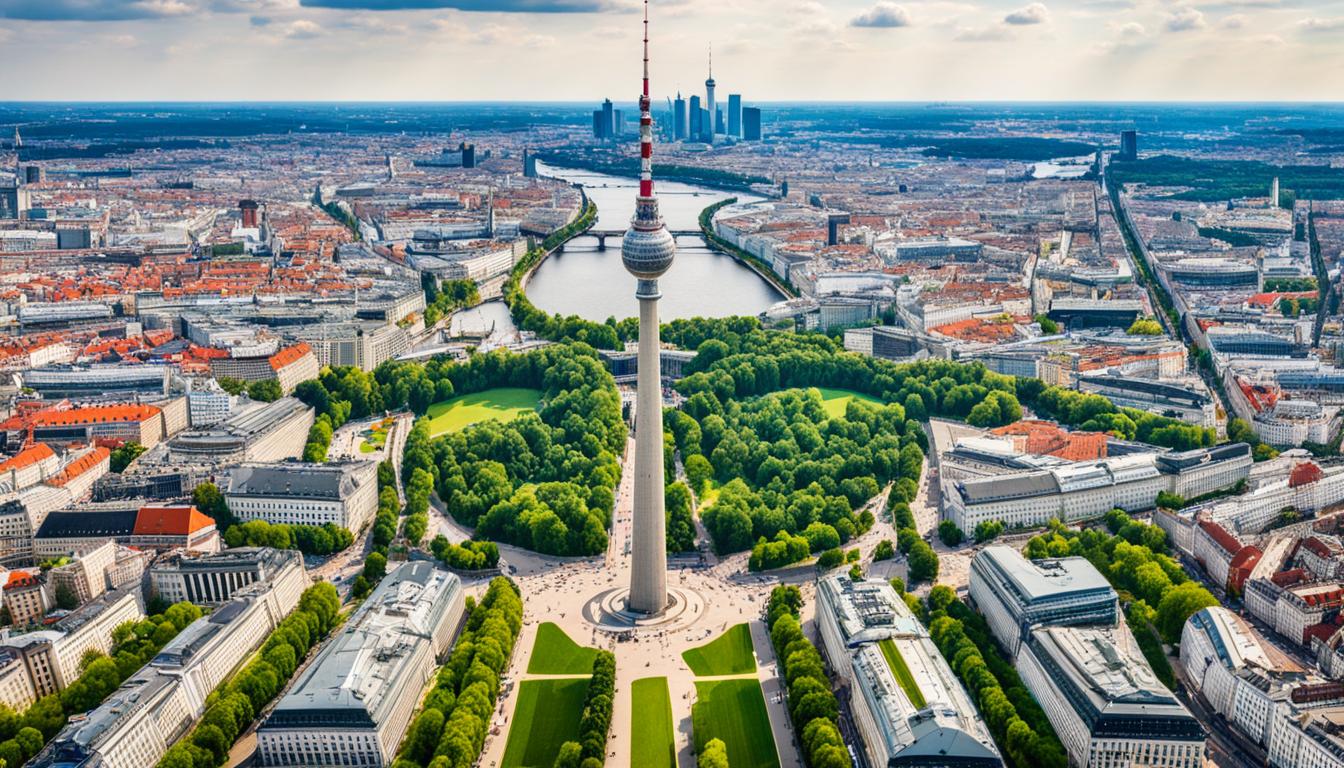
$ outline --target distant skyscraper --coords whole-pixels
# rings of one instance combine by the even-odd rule
[[[716,110],[715,125],[716,126],[715,130],[717,134],[726,134],[725,116],[722,109]]]
[[[593,136],[596,140],[605,138],[605,134],[603,126],[604,115],[602,110],[598,109],[593,112]]]
[[[741,94],[730,94],[728,101],[727,130],[728,135],[739,138],[743,135],[741,126],[742,118]]]
[[[703,111],[701,107],[701,98],[697,95],[691,95],[689,102],[688,129],[687,137],[693,141],[700,141],[702,130],[701,119]]]
[[[1271,208],[1277,208],[1280,204],[1280,184],[1279,177],[1275,176],[1273,179],[1271,184],[1270,197],[1269,203]]]
[[[610,99],[605,99],[602,106],[604,125],[604,133],[602,137],[609,139],[615,137],[615,115],[613,105]]]
[[[17,219],[21,217],[21,197],[26,191],[22,190],[18,178],[11,179],[7,178],[0,178],[0,219]]]
[[[742,118],[743,138],[747,141],[760,141],[762,137],[761,112],[759,108],[749,107],[745,107],[742,111]]]
[[[709,53],[708,77],[705,82],[706,92],[706,103],[705,108],[710,116],[710,121],[707,125],[705,132],[707,134],[706,141],[711,144],[714,143],[714,134],[716,131],[715,121],[717,113],[715,90],[716,84],[712,74],[712,47]]]
[[[1137,132],[1134,130],[1126,130],[1121,133],[1120,149],[1118,159],[1125,161],[1132,161],[1137,160]]]
[[[713,143],[712,121],[711,114],[707,109],[702,109],[700,119],[701,131],[701,135],[700,139],[706,143]]]
[[[523,156],[523,162],[524,176],[530,178],[537,176],[537,159],[528,149],[524,149]]]
[[[613,128],[612,133],[613,137],[619,137],[624,134],[625,126],[625,117],[622,110],[617,109],[613,111]]]
[[[646,615],[660,615],[668,606],[666,578],[666,531],[664,491],[662,397],[658,309],[657,304],[661,295],[657,279],[671,267],[676,251],[676,242],[661,218],[652,180],[652,121],[650,111],[648,36],[648,0],[644,2],[643,90],[640,99],[640,184],[635,213],[622,244],[623,265],[637,280],[636,297],[640,307],[635,440],[635,462],[630,587],[626,602],[627,610]]]
[[[674,102],[674,116],[673,137],[677,140],[682,140],[687,138],[689,128],[688,123],[687,102],[678,91],[677,97]]]

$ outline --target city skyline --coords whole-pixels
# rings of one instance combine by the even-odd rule
[[[1344,99],[1344,84],[1309,74],[1344,67],[1344,2],[1291,3],[1268,0],[1065,2],[792,2],[676,0],[652,5],[676,44],[655,64],[656,101],[667,94],[697,92],[704,77],[706,49],[713,44],[722,90],[749,93],[758,101],[1295,101]],[[626,92],[620,64],[638,55],[637,42],[620,32],[636,9],[631,3],[602,0],[145,0],[95,3],[0,0],[0,66],[39,74],[6,83],[0,99],[159,100],[585,101]]]

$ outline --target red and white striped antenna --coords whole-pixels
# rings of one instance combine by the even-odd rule
[[[651,198],[654,194],[651,168],[652,148],[652,121],[650,111],[649,58],[649,35],[648,0],[644,0],[643,69],[643,89],[640,101],[640,126],[641,156],[640,197]]]

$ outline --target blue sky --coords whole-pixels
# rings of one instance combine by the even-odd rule
[[[1344,0],[1080,0],[1045,2],[982,0],[652,0],[655,96],[702,90],[707,49],[712,45],[720,92],[743,92],[751,100],[1344,100]],[[0,0],[0,99],[190,100],[558,100],[633,99],[639,80],[639,5],[633,0]]]

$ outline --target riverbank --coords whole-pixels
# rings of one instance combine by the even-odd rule
[[[735,197],[708,206],[700,213],[699,223],[702,235],[706,242],[711,248],[731,257],[750,269],[787,298],[798,298],[799,292],[786,280],[780,279],[770,266],[755,256],[718,237],[713,230],[713,219],[719,210],[738,201]]]

